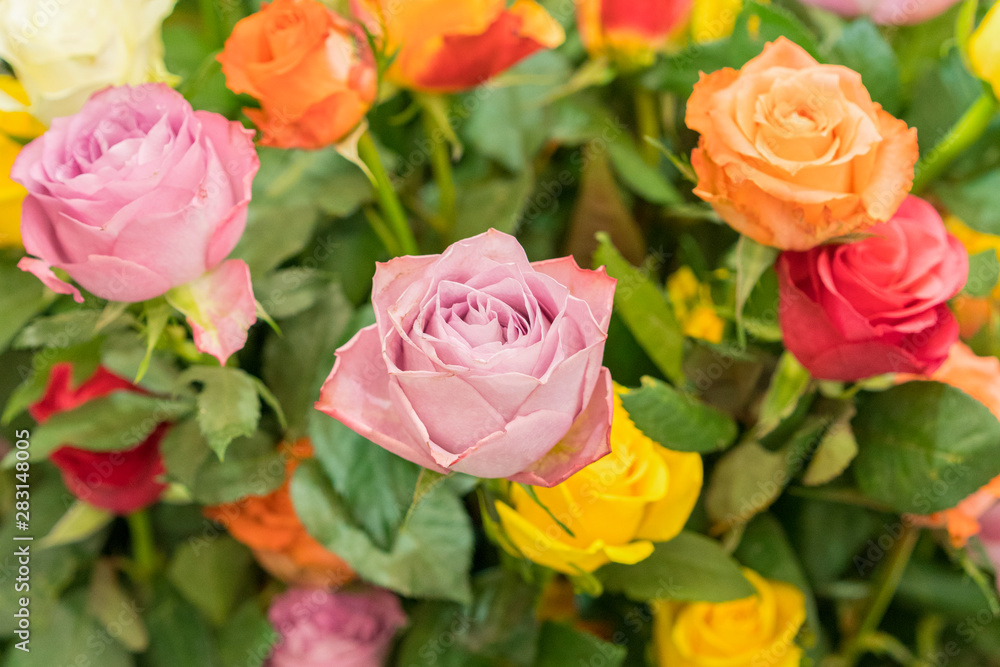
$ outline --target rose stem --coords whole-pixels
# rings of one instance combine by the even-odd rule
[[[921,531],[911,524],[904,521],[902,533],[888,554],[888,561],[880,570],[876,578],[874,595],[870,597],[865,615],[856,633],[846,646],[843,653],[843,666],[852,667],[863,652],[867,637],[876,631],[881,622],[902,578]]]
[[[147,581],[156,569],[156,555],[150,518],[147,510],[143,509],[128,514],[126,518],[129,527],[136,577],[141,581]]]
[[[450,242],[450,236],[455,227],[457,212],[456,207],[457,195],[453,176],[452,163],[446,136],[440,129],[437,121],[432,114],[425,109],[421,114],[424,127],[431,146],[430,160],[434,179],[439,191],[439,213],[440,219],[435,227],[443,234],[445,243]]]
[[[379,156],[370,132],[365,132],[361,137],[358,144],[359,155],[370,170],[375,179],[375,188],[379,202],[389,226],[398,241],[403,254],[414,255],[419,253],[418,247],[402,206]]]
[[[638,143],[644,161],[652,166],[658,166],[660,159],[660,154],[655,146],[646,141],[646,136],[659,141],[661,137],[658,104],[656,94],[640,85],[636,84],[634,98],[636,116],[638,127]]]
[[[998,108],[996,97],[990,91],[984,91],[982,95],[974,102],[938,144],[917,163],[913,185],[911,192],[916,195],[931,181],[939,175],[956,157],[973,144],[981,137]]]

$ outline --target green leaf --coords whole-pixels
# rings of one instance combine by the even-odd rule
[[[684,345],[683,333],[670,304],[660,288],[653,280],[649,271],[637,268],[628,263],[614,247],[606,234],[598,234],[599,245],[594,257],[595,266],[604,265],[610,275],[618,280],[614,299],[616,308],[643,349],[647,352],[662,372],[676,385],[683,386],[686,381],[682,368]]]
[[[872,498],[902,512],[923,515],[950,508],[1000,474],[1000,423],[982,403],[953,387],[935,382],[908,382],[886,391],[869,395],[859,402],[858,414],[853,423],[860,451],[854,463],[854,473],[861,490]]]
[[[791,353],[786,351],[782,354],[765,395],[754,432],[757,437],[762,437],[772,431],[795,411],[799,401],[810,387],[811,377],[808,372],[795,358]]]
[[[254,566],[253,556],[245,546],[226,535],[221,535],[209,540],[188,540],[181,543],[174,554],[167,570],[167,576],[180,594],[196,607],[215,625],[223,625],[242,595],[251,592]]]
[[[620,667],[624,662],[627,652],[626,647],[604,641],[589,633],[579,631],[560,623],[547,622],[542,625],[538,646],[538,654],[532,667],[563,667],[567,665],[587,665],[598,664],[610,667]]]
[[[617,140],[607,144],[607,151],[615,170],[628,187],[647,201],[655,204],[666,205],[679,204],[683,200],[677,190],[661,171],[647,163],[642,157],[631,138],[626,134],[620,134]]]
[[[808,454],[829,425],[828,420],[820,417],[809,417],[783,446],[776,451],[769,450],[756,440],[745,440],[724,455],[714,468],[705,495],[705,509],[717,528],[727,528],[745,523],[774,502],[802,466]]]
[[[745,3],[736,23],[733,33],[729,41],[729,49],[749,59],[759,54],[766,43],[774,41],[782,37],[789,39],[803,48],[816,59],[822,62],[815,34],[789,11],[781,6],[750,1]]]
[[[47,535],[39,541],[38,546],[43,549],[64,545],[86,539],[109,525],[116,518],[113,512],[93,506],[81,500],[76,500],[52,528]]]
[[[500,178],[493,176],[476,182],[459,184],[457,203],[457,219],[451,238],[462,239],[474,236],[493,228],[511,234],[515,232],[520,221],[522,212],[529,199],[534,186],[534,177],[530,169],[518,173],[515,178]]]
[[[23,329],[12,344],[15,349],[49,348],[66,348],[86,342],[96,335],[96,326],[102,315],[102,311],[95,309],[71,310],[70,311],[36,319]]]
[[[683,393],[660,381],[645,377],[642,388],[622,394],[622,402],[632,420],[643,433],[663,446],[676,451],[708,453],[725,449],[733,443],[737,435],[737,426],[729,416],[715,408],[707,405],[690,395]]]
[[[715,540],[696,533],[684,531],[671,541],[657,544],[652,555],[633,565],[609,564],[601,568],[595,573],[607,590],[620,592],[635,600],[661,600],[721,602],[744,598],[754,594],[753,587],[742,574],[738,565]]]
[[[112,451],[128,449],[147,439],[160,423],[177,420],[192,409],[188,402],[123,391],[118,391],[92,400],[74,409],[54,415],[32,433],[31,459],[36,460],[45,458],[53,451],[64,444],[92,451]]]
[[[735,314],[737,330],[741,345],[745,345],[745,335],[743,325],[743,311],[750,296],[758,282],[764,274],[775,262],[780,251],[778,249],[762,245],[746,236],[741,236],[736,247],[736,297]]]
[[[172,309],[165,299],[158,299],[144,304],[144,310],[146,329],[146,350],[138,369],[135,378],[136,383],[140,382],[148,370],[154,350],[168,323],[172,314]]]
[[[179,383],[200,382],[202,386],[197,398],[197,420],[209,446],[215,451],[220,460],[224,459],[227,447],[236,438],[253,434],[256,430],[261,415],[260,400],[257,381],[243,370],[229,367],[192,366],[180,376]]]
[[[802,483],[807,486],[816,486],[828,483],[843,473],[858,454],[858,445],[851,426],[851,420],[857,413],[852,403],[845,403],[841,412],[824,435],[803,476]]]
[[[317,461],[308,461],[301,464],[293,477],[291,492],[297,514],[312,535],[327,548],[340,556],[364,579],[374,584],[389,588],[409,597],[424,597],[468,602],[471,598],[468,576],[473,548],[473,536],[471,524],[460,500],[443,485],[433,491],[417,506],[409,522],[395,536],[390,549],[380,548],[354,520],[343,498],[335,489]]]
[[[0,293],[0,312],[4,313],[0,321],[0,351],[5,350],[10,342],[22,327],[35,315],[42,310],[47,302],[43,285],[36,277],[9,264],[3,263],[0,267],[0,284],[4,285]]]
[[[113,562],[107,558],[101,558],[94,563],[88,595],[87,609],[101,624],[105,630],[131,652],[140,653],[145,651],[149,643],[149,635],[140,615],[138,602],[126,592],[119,580]]]
[[[984,297],[989,295],[1000,280],[1000,261],[995,250],[989,249],[969,257],[969,277],[963,292],[975,297]]]
[[[278,450],[277,444],[270,436],[258,431],[251,437],[238,439],[233,442],[224,462],[211,455],[205,456],[197,469],[191,490],[194,500],[202,504],[211,505],[233,502],[248,495],[266,495],[281,486],[285,479],[285,455]],[[199,429],[189,429],[190,445],[185,444],[185,451],[192,449],[205,453],[209,451]],[[165,456],[166,467],[171,471],[170,458],[176,459],[182,457],[182,452],[171,457]]]
[[[421,469],[417,479],[412,501],[407,511],[401,526],[405,526],[421,502],[425,497],[453,474],[451,472],[443,474],[427,469]]]
[[[201,667],[220,667],[214,639],[207,621],[192,604],[188,602],[168,583],[163,579],[155,581],[152,605],[144,615],[150,638],[149,650],[144,654],[144,664],[150,667],[175,667],[179,665],[197,665]]]
[[[591,266],[594,251],[598,248],[597,232],[606,232],[612,243],[629,262],[641,262],[646,253],[646,243],[641,230],[624,200],[620,189],[610,168],[605,152],[594,143],[584,149],[582,155],[584,160],[579,191],[573,207],[565,247],[581,266]],[[562,186],[560,182],[556,187],[561,192]]]
[[[1000,169],[993,169],[980,175],[968,177],[953,183],[936,183],[933,191],[940,197],[951,212],[974,230],[984,233],[996,235],[1000,234]]]
[[[271,626],[255,599],[250,599],[234,612],[219,634],[219,646],[223,667],[261,667],[279,636],[275,629]]]
[[[854,21],[846,26],[833,46],[831,56],[832,61],[848,67],[861,74],[862,81],[874,100],[880,103],[890,113],[895,114],[899,111],[901,96],[901,84],[899,62],[895,52],[879,30],[870,20],[863,18]]]

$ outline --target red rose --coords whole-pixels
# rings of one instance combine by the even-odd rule
[[[75,496],[88,503],[121,514],[127,514],[155,503],[166,486],[156,479],[165,472],[159,450],[160,443],[170,425],[162,422],[145,441],[130,449],[110,452],[95,452],[64,445],[51,454],[50,461],[60,469],[65,485]],[[46,394],[28,410],[38,423],[43,423],[56,414],[76,408],[92,400],[116,391],[127,391],[145,393],[142,389],[102,368],[98,368],[94,375],[75,389],[71,386],[73,373],[72,364],[60,363],[52,368]]]
[[[909,195],[893,218],[868,230],[873,236],[852,244],[820,246],[805,252],[783,252],[776,265],[780,286],[779,314],[785,345],[815,378],[850,381],[891,372],[930,373],[942,364],[958,335],[958,325],[946,303],[961,290],[968,276],[968,255],[959,241],[948,233],[939,214],[924,200]]]

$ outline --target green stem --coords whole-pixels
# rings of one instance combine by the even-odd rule
[[[954,159],[978,140],[983,134],[998,108],[997,100],[991,92],[985,91],[970,107],[939,143],[917,163],[913,185],[911,192],[917,194],[948,167]]]
[[[148,581],[157,568],[157,559],[150,518],[147,510],[143,509],[129,514],[126,518],[129,528],[136,577],[142,581]]]
[[[868,646],[869,637],[875,633],[881,622],[898,587],[912,554],[920,533],[919,529],[909,524],[904,524],[903,531],[888,555],[888,560],[880,570],[876,579],[874,596],[869,599],[868,606],[858,630],[845,648],[843,664],[849,667],[853,666]]]
[[[371,172],[375,180],[376,194],[388,225],[398,242],[403,253],[409,255],[415,255],[419,253],[419,249],[403,208],[379,155],[373,139],[369,132],[365,132],[361,137],[358,144],[358,153]]]
[[[364,214],[366,218],[373,230],[380,239],[391,256],[400,256],[402,252],[395,237],[384,221],[372,207],[365,207]]]
[[[433,175],[439,191],[439,206],[440,221],[437,227],[448,242],[456,224],[457,211],[456,207],[457,197],[453,174],[452,163],[447,138],[440,129],[436,120],[426,109],[422,114],[423,123],[428,139],[431,143],[431,149],[430,158]]]
[[[638,141],[641,153],[645,161],[649,164],[655,166],[659,164],[660,157],[656,146],[645,140],[648,137],[658,141],[661,137],[659,117],[659,106],[656,94],[640,85],[635,85],[635,108],[639,134]]]
[[[221,47],[225,41],[226,37],[226,33],[223,27],[221,16],[216,5],[216,0],[198,0],[199,9],[206,34],[213,46],[217,47]]]

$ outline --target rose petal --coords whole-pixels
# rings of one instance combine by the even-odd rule
[[[84,299],[79,290],[54,274],[50,265],[39,259],[30,257],[24,257],[19,260],[17,267],[24,271],[28,272],[39,278],[44,285],[54,292],[61,294],[72,295],[74,299],[77,303],[82,303]]]

